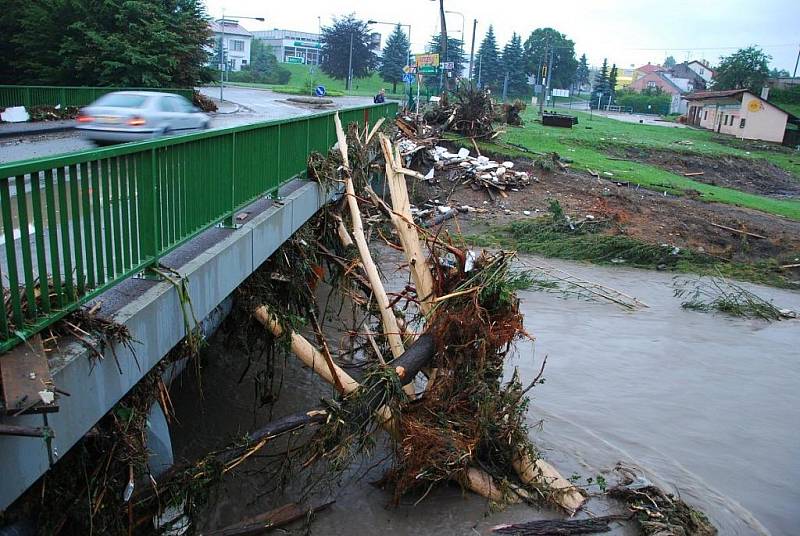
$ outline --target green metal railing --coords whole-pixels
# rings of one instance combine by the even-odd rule
[[[172,93],[180,95],[192,101],[193,89],[169,88],[162,89],[156,88],[131,88],[109,87],[72,87],[0,85],[0,107],[24,106],[29,107],[50,105],[54,106],[59,104],[63,106],[86,106],[105,94],[115,91],[156,91]]]
[[[261,196],[276,192],[281,185],[306,172],[308,155],[313,151],[326,152],[336,139],[332,111],[296,119],[260,123],[21,162],[0,165],[0,210],[2,217],[0,268],[4,298],[4,311],[0,311],[0,352],[8,349],[122,281],[159,263],[159,258],[210,227],[233,220],[236,212]],[[396,102],[339,111],[342,124],[374,122],[381,117],[393,117],[397,110]]]

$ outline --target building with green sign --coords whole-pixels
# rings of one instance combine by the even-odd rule
[[[318,65],[321,59],[320,54],[322,46],[320,34],[289,30],[276,29],[272,30],[252,32],[254,38],[263,41],[271,47],[278,61],[286,63],[300,63]]]

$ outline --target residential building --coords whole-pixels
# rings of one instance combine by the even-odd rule
[[[777,89],[784,90],[791,89],[800,86],[800,77],[781,77],[777,78],[769,78],[766,83],[767,86],[773,89]]]
[[[693,89],[687,91],[696,91],[708,89],[710,84],[711,77],[707,76],[709,73],[713,73],[713,71],[706,70],[705,65],[701,69],[705,74],[706,76],[700,74],[691,64],[696,64],[699,62],[682,62],[684,63],[677,64],[668,70],[670,77],[674,79],[685,79],[690,82]]]
[[[703,61],[694,60],[689,62],[685,62],[685,65],[703,79],[705,82],[706,87],[710,87],[710,85],[714,77],[715,72],[707,63]]]
[[[616,84],[615,89],[620,90],[625,88],[635,81],[638,76],[637,70],[631,66],[631,68],[618,68]]]
[[[254,38],[263,41],[270,46],[278,61],[285,63],[297,63],[318,65],[321,60],[321,50],[322,46],[320,34],[292,30],[274,29],[273,30],[253,32]]]
[[[800,118],[778,107],[746,89],[733,90],[696,92],[684,97],[688,104],[688,124],[746,139],[752,139],[783,143],[791,143],[795,137],[793,133],[800,124]]]
[[[644,76],[663,70],[663,68],[659,65],[654,65],[648,62],[648,64],[639,67],[635,69],[634,81]]]
[[[658,88],[663,92],[672,95],[680,94],[686,91],[669,77],[665,71],[654,71],[644,74],[629,85],[628,89],[633,91],[640,92],[650,89],[654,89]]]
[[[227,70],[238,71],[249,64],[251,60],[251,43],[253,36],[251,32],[240,26],[237,20],[231,19],[219,19],[210,23],[213,34],[214,48],[218,47],[221,39],[224,40],[222,44],[227,64]],[[220,68],[216,65],[211,67]]]

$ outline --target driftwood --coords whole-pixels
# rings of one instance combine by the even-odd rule
[[[630,519],[630,516],[616,516],[612,515],[585,519],[559,520],[539,520],[517,524],[501,525],[492,529],[495,534],[514,536],[546,536],[591,534],[611,531],[609,523]]]
[[[554,501],[571,515],[575,513],[582,505],[585,499],[575,486],[561,476],[554,467],[542,459],[532,460],[528,454],[519,450],[512,461],[514,468],[522,482],[544,488],[552,493]]]
[[[242,521],[239,523],[224,528],[202,533],[201,536],[246,536],[260,534],[267,532],[308,516],[312,514],[328,508],[334,501],[330,501],[319,505],[308,507],[304,507],[296,503],[290,503],[276,509],[270,511]]]

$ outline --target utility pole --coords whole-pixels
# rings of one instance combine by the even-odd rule
[[[543,92],[540,104],[539,112],[540,116],[544,114],[543,113],[544,103],[548,96],[550,91],[551,76],[553,64],[553,47],[548,47],[549,54],[550,54],[548,62],[544,92]]]
[[[468,79],[472,82],[474,71],[473,64],[475,41],[477,23],[477,19],[474,19],[473,24],[473,30],[471,44],[469,64],[469,68]]]
[[[352,65],[353,43],[353,32],[351,28],[350,37],[349,58],[348,67],[347,90],[351,90],[352,74]]]
[[[793,74],[793,78],[797,77],[798,65],[799,63],[800,65],[800,45],[798,51],[798,56],[796,62]]]
[[[509,74],[507,71],[504,78],[503,89],[502,98],[504,103],[506,102],[507,98]]]
[[[446,20],[443,0],[439,0],[440,8],[440,22],[441,26],[440,41],[440,48],[443,58],[440,58],[440,64],[443,61],[447,62],[448,54],[448,44],[447,37]],[[446,92],[444,72],[443,66],[440,65],[440,84],[442,93]]]

